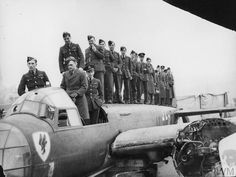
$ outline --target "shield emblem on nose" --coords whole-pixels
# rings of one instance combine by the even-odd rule
[[[51,144],[50,139],[50,138],[47,132],[36,132],[32,134],[33,139],[36,151],[39,156],[42,160],[44,162],[46,161],[50,153]]]

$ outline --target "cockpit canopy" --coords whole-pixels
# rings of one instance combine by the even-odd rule
[[[13,114],[20,113],[24,113],[31,114],[39,118],[45,118],[53,120],[56,117],[55,121],[59,120],[58,119],[58,114],[63,111],[67,113],[70,120],[70,125],[82,125],[80,118],[81,118],[79,114],[76,106],[64,90],[60,88],[50,87],[46,88],[43,88],[34,90],[26,93],[17,99],[12,105],[8,111],[6,115],[6,117],[7,117]]]

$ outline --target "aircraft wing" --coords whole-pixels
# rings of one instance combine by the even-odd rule
[[[176,124],[161,126],[152,127],[136,129],[129,130],[121,133],[117,136],[111,147],[111,150],[112,154],[118,155],[122,155],[141,154],[149,151],[157,150],[158,148],[167,147],[172,147],[174,143],[177,136],[178,131],[183,129],[183,128],[189,124],[190,123],[179,123],[181,124]],[[228,108],[224,107],[220,108],[205,109],[191,110],[181,110],[177,111],[174,113],[175,117],[185,116],[198,115],[206,114],[221,113],[233,111],[235,111],[236,109],[235,107]]]
[[[172,5],[189,12],[202,18],[214,23],[232,30],[236,31],[236,5],[235,0],[185,0],[163,0],[166,2]]]
[[[223,107],[221,108],[215,108],[205,109],[189,110],[180,110],[175,112],[174,115],[178,117],[183,116],[192,116],[197,115],[210,114],[219,113],[219,114],[227,112],[231,112],[236,111],[236,108],[234,107]]]
[[[116,138],[111,147],[112,154],[118,155],[129,154],[139,154],[144,152],[151,151],[158,148],[165,147],[171,147],[173,144],[177,135],[177,133],[179,129],[183,129],[187,124],[172,124],[174,125],[169,125],[153,127],[145,128],[135,129],[120,133]]]

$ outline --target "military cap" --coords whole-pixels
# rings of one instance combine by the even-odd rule
[[[28,56],[27,59],[27,63],[32,60],[34,60],[37,64],[37,59],[36,59],[32,57]]]
[[[77,62],[75,58],[72,56],[70,56],[65,59],[65,60],[67,63],[67,65],[70,61]]]
[[[65,38],[67,36],[71,36],[69,32],[63,32],[63,38]]]
[[[146,61],[150,60],[151,62],[151,58],[146,58]]]
[[[87,39],[90,40],[93,38],[95,39],[95,37],[91,35],[89,35],[88,34]]]
[[[122,46],[120,47],[120,51],[122,51],[126,50],[126,47]]]
[[[140,57],[144,57],[145,55],[145,53],[139,53],[138,56]]]
[[[90,72],[94,70],[94,65],[89,64],[87,65],[86,65],[84,69],[86,72]]]
[[[136,52],[132,50],[130,54],[135,54]]]
[[[105,43],[105,41],[101,39],[99,39],[99,44],[104,43]]]
[[[116,44],[112,41],[108,41],[108,45],[110,46]]]

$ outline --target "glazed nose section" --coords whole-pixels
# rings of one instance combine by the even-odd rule
[[[4,172],[7,177],[26,177],[30,175],[31,159],[30,148],[28,143],[25,137],[20,130],[8,124],[4,123],[0,123],[0,164],[2,167]]]

